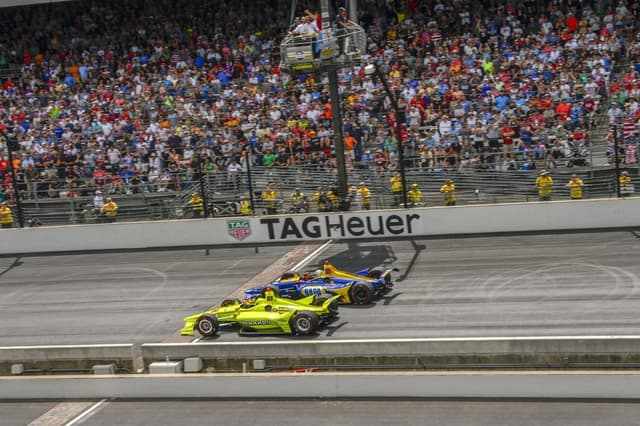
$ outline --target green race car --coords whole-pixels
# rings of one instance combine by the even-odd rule
[[[195,330],[204,337],[215,335],[222,326],[226,326],[239,328],[240,333],[287,334],[308,335],[314,333],[323,325],[335,320],[338,314],[337,308],[339,296],[328,297],[321,297],[311,296],[297,300],[277,297],[272,291],[267,291],[264,296],[242,301],[235,299],[225,300],[219,307],[184,318],[185,324],[181,331],[181,335],[193,335]]]

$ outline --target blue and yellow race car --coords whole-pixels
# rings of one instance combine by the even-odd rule
[[[324,296],[338,295],[340,302],[348,304],[369,304],[375,299],[389,292],[393,286],[393,282],[391,278],[391,272],[398,269],[386,268],[369,268],[353,273],[344,271],[336,268],[327,260],[323,265],[323,269],[311,272],[307,271],[300,274],[296,272],[289,272],[282,274],[279,278],[268,284],[252,288],[246,291],[245,297],[249,298],[259,296],[270,290],[281,296],[296,299],[311,295]]]

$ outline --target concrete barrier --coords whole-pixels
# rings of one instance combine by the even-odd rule
[[[75,377],[63,376],[38,378],[32,377],[10,377],[0,378],[0,400],[50,399],[157,398],[239,398],[248,399],[265,398],[282,400],[296,398],[534,398],[554,399],[559,398],[637,399],[640,394],[640,374],[631,372],[617,373],[578,372],[572,373],[544,373],[540,372],[512,373],[457,373],[391,372],[374,374],[362,373],[255,374],[235,375],[220,374],[168,376],[129,376]]]
[[[496,233],[640,227],[640,196],[636,198],[526,203],[448,207],[419,208],[407,210],[396,210],[253,217],[215,218],[203,220],[191,220],[82,225],[1,230],[0,256],[44,253],[191,247],[209,247],[218,245],[283,243],[335,239],[368,239],[466,235]]]
[[[71,345],[49,346],[28,346],[0,347],[0,375],[11,374],[11,364],[23,364],[26,371],[59,372],[90,371],[92,366],[96,364],[115,364],[117,368],[134,372],[134,344],[112,344],[110,345]]]
[[[264,360],[266,370],[284,370],[313,367],[329,370],[372,368],[434,369],[455,366],[466,367],[497,366],[558,367],[611,365],[616,364],[640,364],[640,336],[570,337],[409,339],[325,340],[311,341],[243,342],[183,344],[143,344],[141,348],[145,364],[168,359],[179,360],[196,356],[203,360],[203,369],[210,371],[238,371],[251,370],[254,360]]]

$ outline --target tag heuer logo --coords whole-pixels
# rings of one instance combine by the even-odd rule
[[[247,220],[229,220],[227,222],[228,230],[228,234],[239,241],[246,239],[251,233],[250,222]]]

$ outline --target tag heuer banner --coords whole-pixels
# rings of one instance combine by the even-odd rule
[[[228,220],[227,222],[228,234],[235,239],[239,241],[242,241],[248,237],[251,233],[251,229],[249,220]]]

